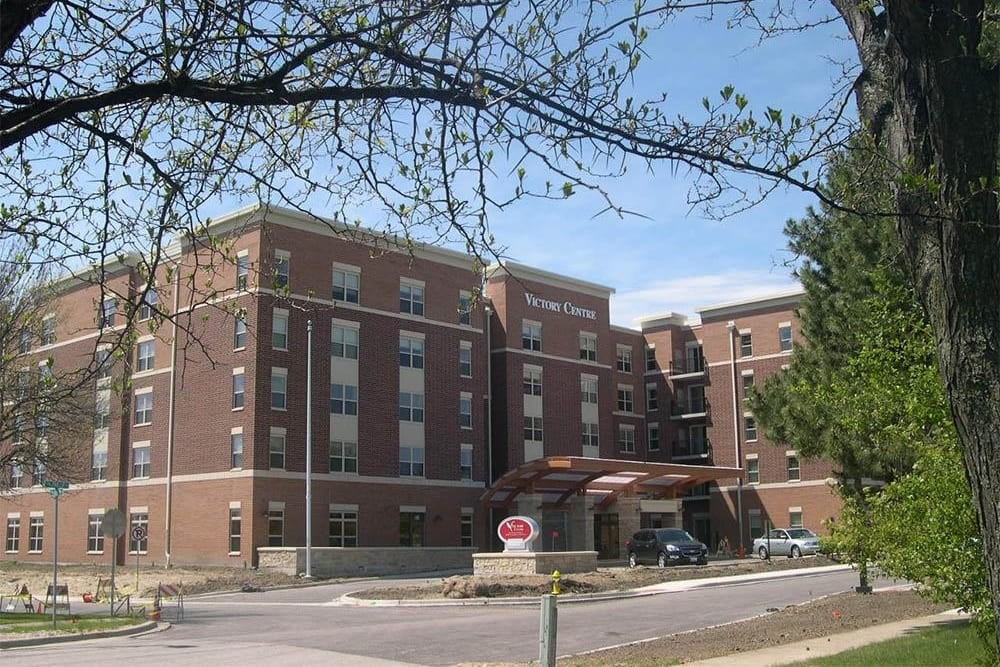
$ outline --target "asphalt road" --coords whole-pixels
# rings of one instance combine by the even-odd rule
[[[186,601],[186,617],[166,631],[136,637],[96,640],[5,651],[0,657],[21,659],[31,665],[93,665],[103,663],[236,666],[268,664],[377,666],[390,664],[451,665],[464,662],[525,662],[538,659],[538,606],[372,607],[347,607],[336,602],[342,594],[359,587],[357,583],[245,594],[237,593]],[[851,589],[858,576],[849,570],[667,593],[640,598],[559,605],[558,654],[563,655],[630,642],[752,617],[771,609]]]

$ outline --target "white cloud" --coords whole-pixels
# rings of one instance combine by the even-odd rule
[[[611,299],[610,312],[612,324],[629,327],[637,327],[635,319],[672,312],[687,316],[691,321],[697,321],[696,309],[716,304],[771,295],[790,291],[800,288],[799,284],[786,274],[766,271],[736,271],[709,275],[684,277],[668,280],[654,281],[639,289],[618,291]]]

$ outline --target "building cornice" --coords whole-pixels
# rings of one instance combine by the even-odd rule
[[[610,287],[550,272],[509,261],[503,261],[497,264],[490,265],[486,270],[486,277],[488,281],[499,274],[506,274],[514,278],[539,283],[566,290],[585,294],[603,299],[609,299],[611,295],[615,293],[615,289]]]
[[[779,293],[767,296],[723,303],[697,308],[696,312],[700,315],[703,322],[708,318],[719,318],[759,310],[784,307],[795,307],[800,303],[805,293],[801,288],[793,291]]]

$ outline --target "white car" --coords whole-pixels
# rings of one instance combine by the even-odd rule
[[[781,555],[796,558],[806,555],[819,553],[820,539],[818,535],[808,529],[800,528],[789,528],[787,529],[773,529],[769,533],[754,540],[753,549],[760,559],[767,559],[772,555],[776,556]]]

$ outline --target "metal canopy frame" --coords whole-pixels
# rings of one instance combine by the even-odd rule
[[[614,503],[618,498],[642,495],[653,498],[677,498],[690,487],[706,482],[726,478],[744,478],[744,471],[740,468],[643,462],[621,460],[578,457],[548,457],[528,462],[504,474],[481,496],[480,502],[488,507],[507,508],[523,493],[542,495],[542,509],[553,509],[565,506],[574,495],[587,495],[601,496],[595,504],[595,509],[603,509]]]

